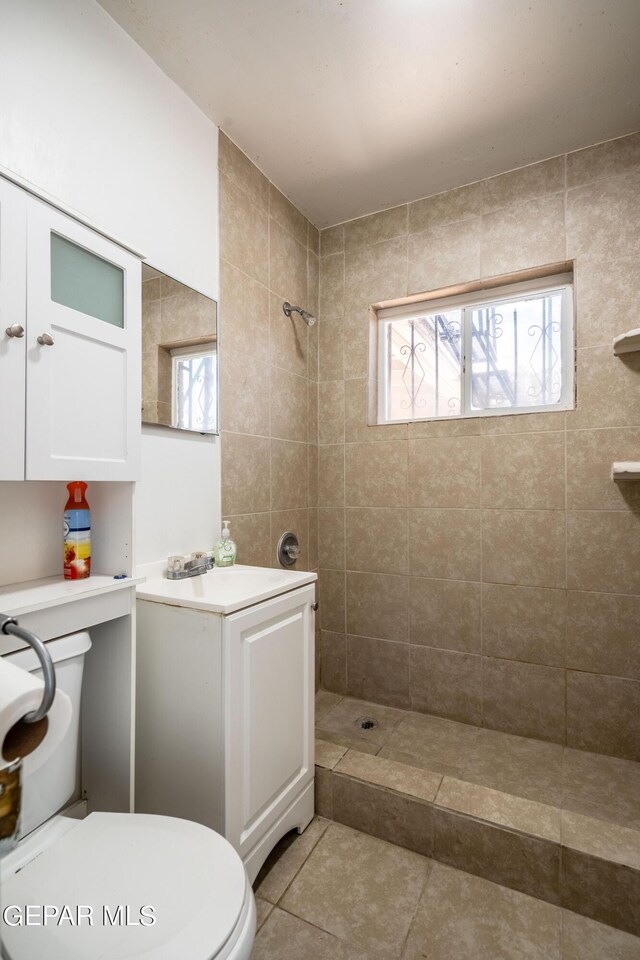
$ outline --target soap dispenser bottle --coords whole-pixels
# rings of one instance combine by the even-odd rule
[[[221,538],[216,546],[215,555],[215,567],[225,567],[232,566],[235,562],[237,550],[235,542],[231,538],[228,520],[224,521]]]

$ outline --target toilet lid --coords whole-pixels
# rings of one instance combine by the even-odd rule
[[[204,826],[188,821],[161,816],[93,813],[63,836],[2,885],[2,908],[10,923],[20,912],[25,919],[25,906],[31,905],[30,925],[12,926],[2,922],[2,942],[10,960],[127,960],[134,957],[138,960],[211,960],[221,949],[237,925],[247,894],[247,879],[241,859],[226,839]],[[153,907],[154,925],[140,925],[142,907]],[[43,906],[59,909],[69,906],[69,914],[44,918]],[[86,921],[90,907],[92,926]]]

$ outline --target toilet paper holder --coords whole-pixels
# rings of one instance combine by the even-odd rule
[[[23,717],[24,721],[28,723],[34,723],[43,719],[48,713],[53,703],[56,690],[56,680],[55,669],[50,654],[45,645],[34,633],[20,626],[15,618],[0,613],[0,632],[7,635],[12,635],[22,640],[32,647],[38,658],[42,667],[44,682],[44,689],[42,701],[38,709],[30,712]]]

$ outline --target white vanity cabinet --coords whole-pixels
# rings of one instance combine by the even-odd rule
[[[0,177],[0,443],[4,452],[0,465],[0,480],[66,480],[79,477],[85,480],[136,480],[139,471],[140,321],[141,265],[135,255]]]
[[[194,819],[222,833],[240,853],[252,881],[276,841],[292,828],[304,829],[313,816],[314,587],[312,583],[225,616],[204,610],[138,598],[137,627],[136,811]],[[216,571],[197,580],[222,574]]]

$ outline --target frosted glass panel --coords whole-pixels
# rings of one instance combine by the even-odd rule
[[[120,328],[124,328],[124,270],[62,237],[51,232],[51,300]]]

